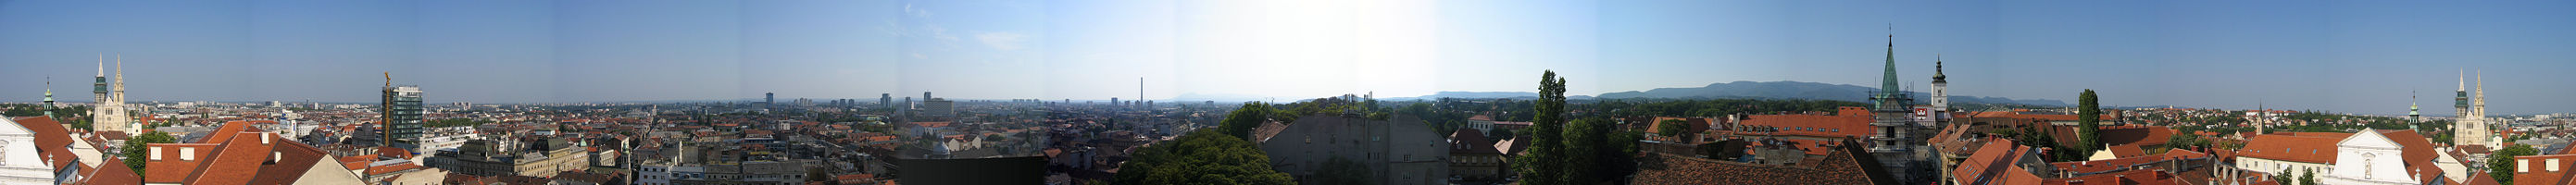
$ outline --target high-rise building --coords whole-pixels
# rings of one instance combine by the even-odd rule
[[[954,116],[954,101],[934,98],[925,100],[922,107],[923,115],[930,117],[945,117]]]
[[[383,92],[380,112],[383,119],[380,131],[384,141],[383,146],[420,150],[414,148],[422,134],[422,129],[424,120],[423,113],[423,92],[419,87],[410,85],[400,86],[391,85],[390,73],[386,73],[386,82]]]
[[[766,103],[772,105],[776,105],[775,100],[775,94],[774,92],[772,93],[765,93],[764,103]]]
[[[888,108],[894,108],[894,105],[892,101],[892,96],[891,98],[890,93],[881,93],[880,104],[881,106],[885,106]]]

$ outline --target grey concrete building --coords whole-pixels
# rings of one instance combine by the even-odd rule
[[[1420,184],[1447,184],[1450,176],[1450,145],[1444,136],[1439,135],[1417,118],[1409,116],[1396,116],[1387,120],[1376,120],[1354,115],[1310,115],[1298,119],[1273,133],[1256,134],[1270,136],[1261,140],[1260,147],[1269,155],[1275,170],[1288,173],[1303,183],[1310,184],[1318,183],[1314,176],[1325,161],[1335,157],[1357,160],[1367,166],[1373,180],[1387,185]]]

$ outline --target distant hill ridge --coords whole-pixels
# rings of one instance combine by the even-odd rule
[[[1765,82],[1737,81],[1726,83],[1714,83],[1703,87],[1657,88],[1644,91],[1630,91],[1605,93],[1595,97],[1575,96],[1568,98],[1575,99],[1600,98],[1613,99],[1636,98],[1705,99],[1741,98],[1746,99],[1800,99],[1868,102],[1869,92],[1878,90],[1870,87],[1809,82],[1785,81]],[[2071,106],[2063,101],[2047,99],[2015,99],[1998,97],[1959,96],[1954,94],[1950,100],[1955,103],[2016,104],[2051,106]],[[1531,92],[1463,92],[1446,91],[1408,99],[1464,98],[1534,98],[1538,94]],[[1913,97],[1929,97],[1928,93],[1918,92],[1909,92]]]

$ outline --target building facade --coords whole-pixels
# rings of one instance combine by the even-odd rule
[[[422,129],[424,120],[423,113],[423,92],[418,86],[391,86],[390,79],[389,72],[387,85],[383,90],[380,112],[382,119],[380,128],[383,143],[379,146],[386,146],[418,150],[418,139],[423,133]]]
[[[2491,148],[2502,148],[2492,138],[2488,129],[2484,106],[2482,75],[2479,79],[2476,92],[2469,92],[2467,76],[2463,74],[2460,87],[2455,93],[2455,108],[2458,119],[2453,126],[2454,135],[2453,144],[2458,145],[2479,145]]]
[[[434,168],[445,169],[455,173],[483,176],[491,176],[514,175],[536,177],[551,177],[561,172],[587,170],[590,164],[589,155],[583,147],[575,147],[559,137],[534,143],[520,143],[496,140],[481,140],[469,141],[454,152],[440,152],[426,162]]]
[[[1269,154],[1274,170],[1287,173],[1305,183],[1316,183],[1315,176],[1326,161],[1337,158],[1359,161],[1367,167],[1376,184],[1398,185],[1405,184],[1448,184],[1447,177],[1451,177],[1450,144],[1435,132],[1424,125],[1420,119],[1409,116],[1397,116],[1388,120],[1376,120],[1350,115],[1312,115],[1300,118],[1266,139],[1261,139],[1260,148]]]
[[[94,130],[123,132],[129,135],[139,134],[140,124],[132,122],[132,118],[127,109],[125,102],[125,89],[123,81],[120,55],[115,76],[112,83],[106,73],[104,61],[102,59],[99,73],[95,78],[94,89],[93,93],[97,104],[91,111]]]

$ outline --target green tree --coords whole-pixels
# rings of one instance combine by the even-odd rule
[[[1315,176],[1320,184],[1338,184],[1363,185],[1374,184],[1374,179],[1371,174],[1372,171],[1365,165],[1355,160],[1337,156],[1329,159],[1320,166]]]
[[[1643,139],[1644,132],[1621,132],[1611,131],[1605,140],[1597,145],[1602,146],[1596,154],[1598,162],[1595,163],[1595,170],[1589,170],[1584,173],[1591,173],[1596,181],[1587,181],[1586,184],[1594,184],[1601,181],[1612,181],[1616,184],[1627,184],[1624,177],[1636,172],[1637,166],[1635,161],[1639,150],[1639,140]],[[1604,128],[1610,127],[1606,119],[1601,122]]]
[[[2097,134],[2098,132],[2101,112],[2096,93],[2092,90],[2086,89],[2079,96],[2079,105],[2077,115],[2079,124],[2077,140],[2076,146],[2070,146],[2080,153],[2091,153],[2099,149],[2100,145]]]
[[[1228,114],[1229,115],[1220,122],[1220,130],[1229,135],[1244,139],[1250,139],[1252,130],[1265,122],[1273,111],[1267,104],[1259,103],[1245,103],[1239,108]]]
[[[1532,124],[1526,134],[1532,136],[1530,149],[1516,160],[1513,166],[1523,179],[1523,183],[1539,185],[1570,184],[1562,179],[1565,157],[1561,130],[1566,121],[1562,116],[1566,112],[1564,104],[1564,80],[1550,70],[1543,73],[1539,87],[1539,97],[1531,103]]]
[[[2169,137],[2166,145],[2168,148],[2183,149],[2203,148],[2208,146],[2208,142],[2201,139],[2199,136],[2186,133],[2178,133]]]
[[[2536,155],[2538,151],[2531,146],[2517,144],[2512,146],[2493,152],[2487,161],[2491,178],[2492,177],[2501,184],[2512,185],[2514,170],[2517,167],[2514,161],[2514,157]]]
[[[1179,138],[1152,146],[1139,149],[1134,158],[1122,165],[1120,173],[1115,174],[1113,184],[1256,184],[1285,185],[1297,183],[1288,174],[1274,171],[1266,154],[1249,141],[1215,132],[1192,132]]]
[[[2311,170],[2302,170],[2302,174],[2300,176],[2299,184],[2306,185],[2319,185],[2315,177],[2315,171]]]
[[[1604,148],[1601,144],[1606,142],[1609,130],[1607,120],[1599,118],[1576,120],[1560,138],[1564,138],[1563,144],[1565,155],[1560,166],[1573,169],[1562,172],[1564,182],[1568,184],[1590,184],[1602,180],[1592,172],[1598,172],[1604,164],[1597,163],[1603,155],[1599,155]]]
[[[148,144],[157,143],[175,143],[175,138],[167,133],[158,131],[153,131],[142,135],[131,138],[127,141],[121,149],[125,159],[123,161],[130,169],[138,174],[146,174],[144,165],[148,156],[146,151]]]
[[[2288,175],[2289,171],[2285,170],[2278,174],[2272,174],[2270,179],[2281,184],[2285,184],[2292,183],[2294,179],[2292,175]]]
[[[1689,122],[1679,119],[1675,119],[1671,120],[1664,120],[1656,126],[1658,134],[1664,137],[1668,137],[1674,141],[1687,143],[1688,139],[1686,128]]]

